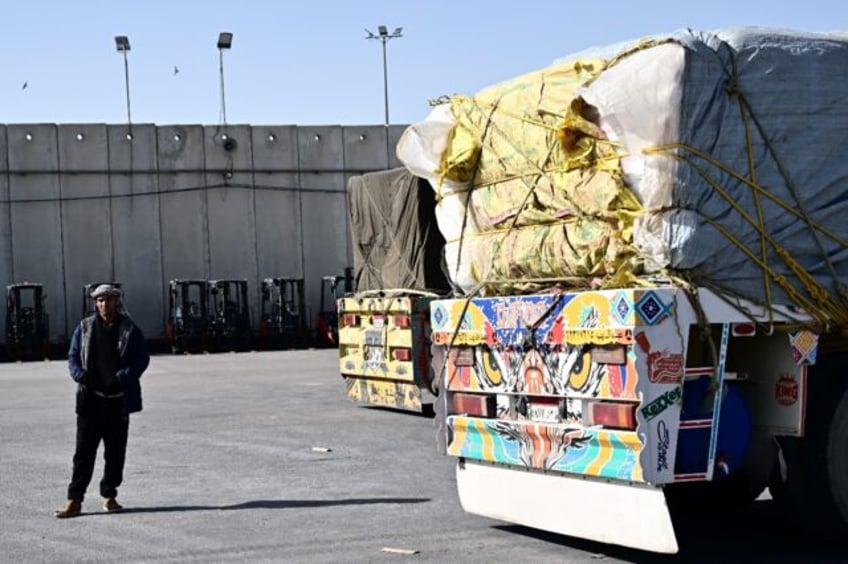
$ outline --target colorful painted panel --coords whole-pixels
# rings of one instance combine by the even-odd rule
[[[435,344],[523,346],[528,343],[581,345],[588,344],[632,343],[634,328],[640,326],[652,327],[673,320],[677,313],[676,290],[671,287],[647,290],[617,290],[523,296],[511,296],[457,300],[436,300],[431,305],[431,322]]]
[[[453,391],[520,393],[531,395],[548,395],[610,399],[638,399],[636,388],[638,378],[635,365],[636,353],[632,348],[626,352],[623,364],[607,364],[592,361],[591,348],[575,346],[557,347],[544,346],[527,350],[519,348],[493,348],[481,346],[465,352],[454,349],[449,356],[447,366],[448,388]]]
[[[590,291],[567,294],[501,297],[437,301],[430,304],[435,343],[445,344],[448,351],[444,377],[451,392],[497,393],[497,420],[471,419],[456,413],[457,427],[451,454],[543,469],[555,458],[555,470],[616,478],[627,473],[619,468],[638,468],[639,480],[654,484],[673,482],[682,387],[689,328],[697,319],[681,289],[653,288],[637,290]],[[591,425],[594,412],[583,413],[599,401],[634,402],[636,431],[620,431]],[[626,454],[636,462],[614,462],[608,469],[574,462],[584,448],[592,454],[578,460],[603,460],[602,447],[613,461]],[[544,454],[543,459],[527,458],[530,451]]]
[[[483,419],[460,416],[449,416],[448,425],[452,432],[452,439],[448,447],[448,455],[548,471],[558,471],[605,478],[642,482],[643,476],[639,459],[642,448],[637,433],[588,429],[584,427]]]
[[[430,346],[428,320],[429,298],[346,298],[339,301],[339,340],[340,372],[345,375],[353,375],[409,381],[421,385],[429,382],[429,370],[428,359]]]
[[[348,398],[360,403],[417,411],[422,411],[421,391],[417,386],[405,383],[363,378],[344,377]]]

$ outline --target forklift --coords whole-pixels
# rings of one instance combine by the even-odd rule
[[[102,284],[109,284],[120,290],[122,284],[114,282],[96,282],[83,285],[82,296],[82,317],[83,319],[96,313],[95,300],[90,295],[93,290]],[[123,305],[121,305],[118,312],[122,312]]]
[[[304,278],[265,278],[261,284],[261,305],[258,332],[261,346],[266,349],[285,348],[302,348],[309,345],[309,338],[305,313],[304,292]]]
[[[338,347],[338,324],[337,301],[346,294],[352,292],[353,279],[352,268],[345,268],[345,275],[332,275],[322,277],[320,308],[315,324],[317,336],[316,343],[328,347]]]
[[[10,284],[6,288],[6,343],[7,355],[11,360],[19,361],[49,358],[50,349],[49,334],[49,318],[45,310],[44,303],[46,296],[42,285],[35,283]]]
[[[190,353],[206,351],[208,347],[209,335],[208,310],[209,284],[207,280],[191,279],[174,279],[169,282],[169,314],[166,326],[166,336],[170,344],[173,353]]]
[[[226,351],[244,351],[250,349],[251,337],[251,329],[249,312],[247,280],[210,280],[209,284],[210,300],[210,330],[215,350]]]

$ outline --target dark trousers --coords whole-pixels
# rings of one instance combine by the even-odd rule
[[[73,458],[72,478],[68,490],[68,498],[82,501],[93,474],[98,446],[102,439],[104,446],[104,474],[100,484],[100,495],[105,498],[117,497],[117,489],[122,483],[128,434],[129,416],[123,412],[123,398],[111,399],[96,397],[82,414],[77,415],[76,449]]]

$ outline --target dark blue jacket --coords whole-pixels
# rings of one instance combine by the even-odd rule
[[[142,374],[149,365],[149,356],[146,344],[140,329],[126,316],[120,314],[118,336],[119,369],[116,375],[123,388],[125,409],[127,413],[142,411],[141,387],[139,381]],[[96,317],[92,315],[83,319],[73,334],[68,355],[69,372],[72,379],[80,385],[84,385],[84,376],[91,366],[89,354],[93,332],[93,327]]]

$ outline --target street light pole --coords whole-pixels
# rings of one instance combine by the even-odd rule
[[[378,34],[373,33],[367,29],[365,30],[367,34],[366,39],[380,40],[382,44],[383,72],[384,84],[384,95],[385,123],[387,128],[389,124],[389,109],[388,92],[387,69],[387,51],[386,44],[389,40],[402,37],[402,27],[398,27],[390,34],[384,25],[378,26]]]
[[[388,96],[387,73],[387,49],[386,47],[387,39],[383,39],[382,43],[383,77],[384,87],[384,104],[385,124],[388,128],[389,122],[389,107]]]
[[[116,50],[122,53],[124,61],[125,87],[126,97],[127,117],[128,127],[131,127],[131,116],[130,93],[129,83],[128,60],[127,54],[130,49],[130,44],[127,36],[115,36]]]
[[[225,97],[224,80],[224,75],[223,54],[224,50],[231,49],[233,34],[228,32],[223,32],[219,34],[217,46],[219,50],[219,61],[220,83],[221,107],[221,114],[223,125],[227,125]]]

